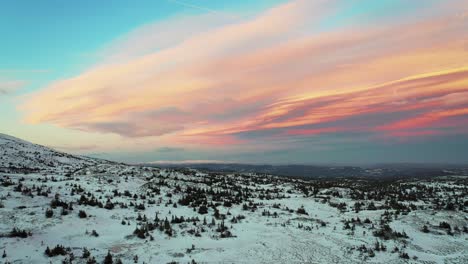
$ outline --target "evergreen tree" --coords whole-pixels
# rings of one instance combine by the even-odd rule
[[[45,213],[46,218],[51,218],[53,215],[53,210],[49,208],[48,208]]]
[[[79,214],[79,218],[86,218],[87,216],[86,212],[82,210],[80,210],[78,216]]]
[[[208,208],[204,205],[203,205],[199,207],[198,213],[201,214],[207,214],[208,212]]]
[[[45,253],[48,257],[49,256],[51,255],[51,251],[49,247],[47,245],[46,251],[45,249]]]
[[[84,250],[83,251],[82,258],[89,258],[90,256],[90,252],[89,251],[86,247],[82,249]]]
[[[113,264],[113,258],[111,254],[110,255],[110,251],[108,251],[108,253],[106,257],[105,258],[103,263],[106,264]]]
[[[429,230],[427,225],[424,225],[422,229],[422,232],[427,233],[429,233]]]
[[[97,262],[94,256],[91,258],[90,257],[86,263],[87,264],[97,264]]]

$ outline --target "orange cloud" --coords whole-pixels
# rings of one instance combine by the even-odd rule
[[[435,121],[465,114],[468,102],[457,97],[468,93],[468,79],[467,20],[450,17],[450,12],[460,7],[454,4],[446,4],[444,12],[403,19],[399,24],[383,23],[377,27],[373,25],[358,27],[352,25],[327,31],[320,29],[321,21],[338,9],[336,2],[299,0],[280,5],[250,20],[230,22],[217,27],[209,27],[184,39],[177,34],[155,50],[152,46],[157,41],[150,37],[152,27],[146,28],[141,35],[136,30],[122,47],[112,49],[124,54],[120,59],[107,61],[73,78],[58,81],[29,96],[22,107],[29,123],[50,123],[63,127],[95,132],[114,133],[127,137],[160,137],[164,141],[182,144],[190,141],[218,145],[246,144],[245,139],[235,138],[240,134],[255,131],[279,130],[280,135],[291,136],[331,133],[356,129],[349,119],[374,114],[400,114],[399,120],[373,120],[361,125],[362,129],[373,132],[391,130],[397,135],[416,133],[405,131],[421,127],[430,128]],[[140,36],[144,44],[133,49],[128,43],[137,43]]]
[[[331,127],[326,127],[328,128],[309,129],[295,129],[289,130],[285,133],[288,135],[293,135],[293,136],[297,135],[317,135],[325,133],[335,132],[347,130],[343,128]]]
[[[468,116],[468,108],[461,108],[459,109],[455,109],[445,110],[434,112],[430,112],[416,117],[403,120],[387,125],[381,126],[376,129],[380,130],[401,130],[416,129],[428,127],[437,122],[446,118],[458,116]],[[451,124],[448,126],[458,125],[460,124]]]

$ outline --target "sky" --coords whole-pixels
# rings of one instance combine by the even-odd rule
[[[288,164],[413,162],[422,163],[468,163],[468,0],[435,1],[375,0],[181,0],[99,1],[20,0],[0,2],[0,132],[67,152],[129,162],[197,161]]]

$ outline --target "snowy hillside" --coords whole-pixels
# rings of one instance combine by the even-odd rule
[[[9,172],[13,171],[20,172],[58,171],[67,172],[74,171],[81,168],[98,164],[104,162],[96,159],[86,157],[76,156],[53,150],[49,148],[31,143],[14,137],[0,133],[0,172]]]
[[[420,180],[376,181],[336,179],[308,181],[255,173],[205,173],[190,169],[163,169],[102,162],[68,155],[2,135],[2,144],[8,173],[0,171],[0,254],[2,263],[270,263],[468,263],[468,178],[451,176]],[[25,173],[7,168],[10,163],[17,166],[45,169],[39,173]],[[73,171],[62,167],[82,168]]]

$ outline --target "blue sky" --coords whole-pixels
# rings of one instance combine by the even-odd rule
[[[464,162],[468,156],[468,151],[454,148],[468,144],[466,124],[468,103],[461,99],[467,96],[466,60],[466,0],[450,2],[426,1],[424,5],[416,1],[333,1],[275,0],[250,1],[168,0],[164,1],[111,1],[3,1],[0,10],[0,33],[3,37],[0,43],[0,131],[73,153],[90,154],[135,162],[166,160],[216,160],[271,163],[376,162]]]

